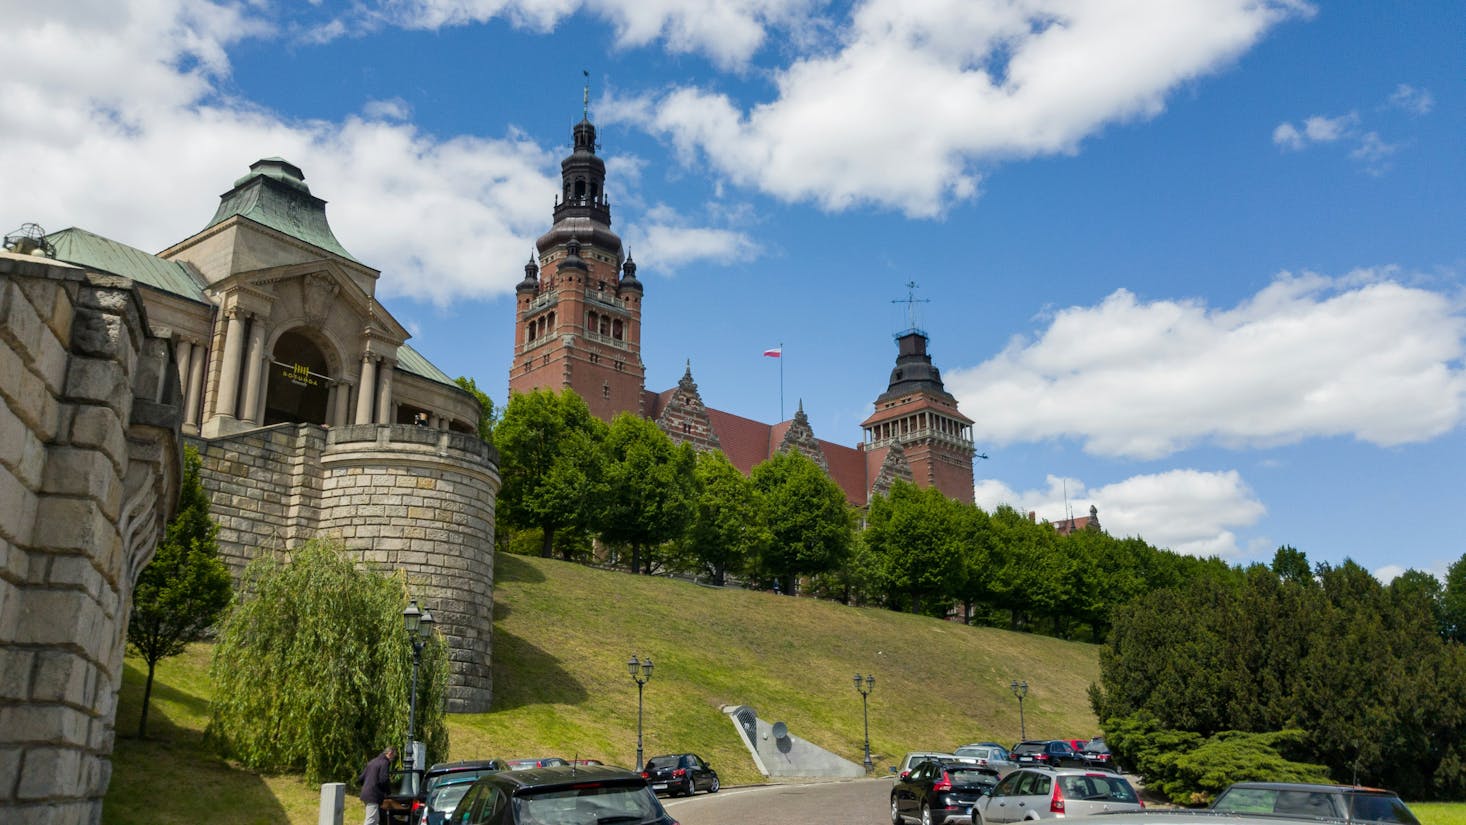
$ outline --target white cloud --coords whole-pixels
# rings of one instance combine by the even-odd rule
[[[701,53],[723,69],[741,69],[766,42],[770,28],[797,28],[822,3],[817,0],[378,0],[357,10],[354,27],[388,24],[408,28],[433,30],[502,18],[521,28],[544,32],[552,30],[562,19],[583,10],[609,21],[614,29],[616,46],[623,48],[643,47],[659,40],[670,53]],[[323,34],[338,35],[347,28],[338,20]]]
[[[1368,132],[1361,136],[1357,145],[1350,153],[1351,158],[1361,163],[1367,172],[1376,176],[1388,171],[1390,158],[1398,151],[1400,145],[1387,143],[1376,132]]]
[[[628,246],[637,250],[636,254],[654,262],[657,271],[670,274],[686,269],[689,265],[703,262],[722,266],[734,261],[746,261],[761,255],[761,247],[744,233],[735,230],[702,226],[689,226],[685,218],[669,207],[659,205],[649,209],[637,228],[631,231],[627,239]]]
[[[1388,105],[1415,115],[1424,115],[1432,111],[1434,104],[1433,95],[1427,90],[1419,89],[1407,84],[1399,84],[1388,99]]]
[[[1216,556],[1236,560],[1249,552],[1239,546],[1234,530],[1255,524],[1267,511],[1236,471],[1214,472],[1180,469],[1157,474],[1140,475],[1088,491],[1081,480],[1048,476],[1046,489],[1016,491],[995,480],[982,480],[975,485],[976,504],[990,511],[1005,503],[1022,512],[1035,512],[1038,519],[1056,522],[1069,518],[1069,514],[1087,515],[1090,505],[1096,506],[1103,530],[1114,536],[1139,536],[1152,545],[1195,556]]]
[[[1466,416],[1466,372],[1461,364],[1466,345],[1466,316],[1446,296],[1400,283],[1393,271],[1362,271],[1334,280],[1317,275],[1283,275],[1235,308],[1210,308],[1198,301],[1142,301],[1126,290],[1116,291],[1098,305],[1060,310],[1035,340],[1014,339],[1001,353],[979,366],[948,371],[946,384],[966,410],[981,410],[974,432],[981,443],[1000,444],[1061,438],[1079,440],[1090,454],[1156,459],[1203,442],[1237,449],[1288,444],[1316,437],[1343,436],[1385,446],[1425,441],[1457,428]]]
[[[381,100],[370,100],[363,107],[363,115],[370,119],[404,121],[410,119],[412,112],[410,104],[400,98]]]
[[[657,98],[620,102],[610,112],[666,135],[687,159],[700,152],[728,178],[787,200],[811,200],[832,211],[866,203],[890,206],[916,216],[940,215],[950,201],[974,198],[980,185],[977,163],[1007,158],[1069,152],[1108,123],[1158,115],[1167,94],[1183,83],[1216,71],[1257,42],[1274,24],[1310,9],[1298,3],[1249,0],[1109,0],[1086,2],[971,3],[958,0],[868,0],[859,4],[835,51],[804,56],[776,75],[778,98],[745,110],[725,95],[684,86]]]
[[[1356,112],[1336,117],[1312,116],[1304,119],[1301,128],[1285,121],[1274,130],[1273,141],[1287,150],[1301,150],[1312,144],[1335,142],[1353,134],[1359,120]]]
[[[272,28],[245,6],[222,6],[196,0],[155,0],[147,3],[75,2],[37,6],[32,13],[9,21],[6,47],[0,54],[0,152],[9,168],[31,170],[7,180],[1,220],[10,225],[32,220],[53,231],[74,224],[153,252],[204,228],[217,204],[217,196],[257,158],[279,154],[303,168],[313,193],[330,201],[329,215],[338,238],[359,259],[382,270],[382,295],[411,294],[444,304],[459,296],[487,296],[512,289],[524,254],[548,218],[558,181],[547,174],[556,158],[524,137],[436,139],[394,119],[404,110],[390,101],[366,106],[373,120],[291,122],[219,92],[230,71],[227,50],[244,38],[270,36]]]

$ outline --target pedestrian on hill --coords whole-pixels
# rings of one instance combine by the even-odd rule
[[[360,797],[365,806],[365,814],[364,825],[378,825],[381,804],[391,790],[390,783],[390,769],[396,755],[395,747],[390,746],[368,762],[357,780],[361,788]]]

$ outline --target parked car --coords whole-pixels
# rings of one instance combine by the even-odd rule
[[[970,761],[981,767],[991,768],[997,771],[1000,775],[1005,776],[1018,767],[1017,763],[1010,760],[1006,750],[999,746],[979,744],[969,744],[955,749],[954,754],[959,760]]]
[[[1402,823],[1406,825],[1419,825],[1419,821],[1404,802],[1392,791],[1357,786],[1262,782],[1245,782],[1231,785],[1219,795],[1212,805],[1212,810],[1246,814],[1278,814],[1292,816],[1340,819],[1350,822]]]
[[[929,759],[940,760],[954,759],[956,754],[944,752],[928,752],[918,751],[906,753],[897,765],[891,768],[892,773],[898,775],[908,773],[920,763]]]
[[[453,818],[453,825],[543,825],[549,823],[635,823],[639,825],[677,825],[676,821],[667,813],[642,777],[626,770],[604,766],[555,766],[494,773],[481,776],[459,802]]]
[[[557,757],[543,757],[539,758],[519,758],[504,760],[506,770],[520,770],[528,768],[566,766],[570,764],[568,760]]]
[[[1071,739],[1069,740],[1065,740],[1071,747],[1071,748],[1077,752],[1082,752],[1085,746],[1090,740],[1086,739]]]
[[[704,789],[711,793],[717,793],[720,787],[718,775],[701,757],[692,753],[657,755],[648,760],[641,774],[654,792],[666,792],[673,795],[682,794],[691,796],[699,789]]]
[[[919,762],[913,769],[898,776],[890,795],[890,810],[893,825],[902,825],[907,818],[925,825],[942,825],[946,823],[970,823],[970,810],[979,798],[990,791],[1000,780],[996,770],[970,763],[934,760]]]
[[[990,794],[979,799],[974,805],[971,817],[972,825],[1097,814],[1114,812],[1143,810],[1144,806],[1135,790],[1125,778],[1112,772],[1072,768],[1040,768],[1020,768],[1001,780]]]
[[[1081,755],[1089,766],[1105,768],[1117,771],[1122,770],[1114,760],[1113,756],[1103,739],[1092,739],[1079,750]]]
[[[481,775],[506,769],[505,763],[496,759],[484,760],[466,760],[433,764],[423,775],[421,791],[411,810],[411,825],[440,825],[451,816],[458,801]]]
[[[1086,767],[1085,758],[1073,749],[1066,740],[1028,740],[1018,743],[1013,749],[1011,755],[1013,760],[1021,766],[1078,767]]]

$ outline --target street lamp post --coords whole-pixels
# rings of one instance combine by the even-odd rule
[[[415,778],[413,772],[422,768],[416,764],[417,755],[414,745],[417,690],[422,651],[432,633],[435,621],[430,612],[419,609],[416,600],[412,600],[407,608],[402,611],[404,629],[408,635],[413,651],[413,665],[411,685],[407,737],[407,745],[403,752],[405,769],[402,784],[403,792],[416,792],[409,783]],[[406,764],[408,760],[412,760],[410,767]]]
[[[857,673],[854,677],[854,686],[862,697],[864,725],[864,769],[868,774],[873,770],[869,734],[868,707],[868,697],[873,688],[875,679],[872,673],[863,677]]]
[[[627,668],[630,675],[637,684],[638,690],[637,746],[636,755],[636,766],[639,771],[643,766],[643,695],[644,685],[651,679],[653,671],[653,663],[649,656],[641,662],[634,654],[627,663]]]
[[[1026,740],[1026,726],[1024,718],[1023,705],[1023,701],[1028,692],[1028,686],[1026,681],[1011,681],[1009,687],[1018,700],[1020,708],[1020,731],[1021,739]]]

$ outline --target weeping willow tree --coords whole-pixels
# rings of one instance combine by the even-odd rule
[[[222,754],[256,770],[303,774],[308,782],[351,781],[369,755],[406,740],[413,653],[401,616],[409,598],[403,575],[384,575],[357,566],[333,543],[316,540],[292,552],[288,558],[266,555],[249,564],[220,632],[210,671],[214,686],[208,735]],[[416,735],[426,743],[430,762],[447,757],[444,697],[448,665],[444,643],[435,635],[423,649],[418,684]]]

